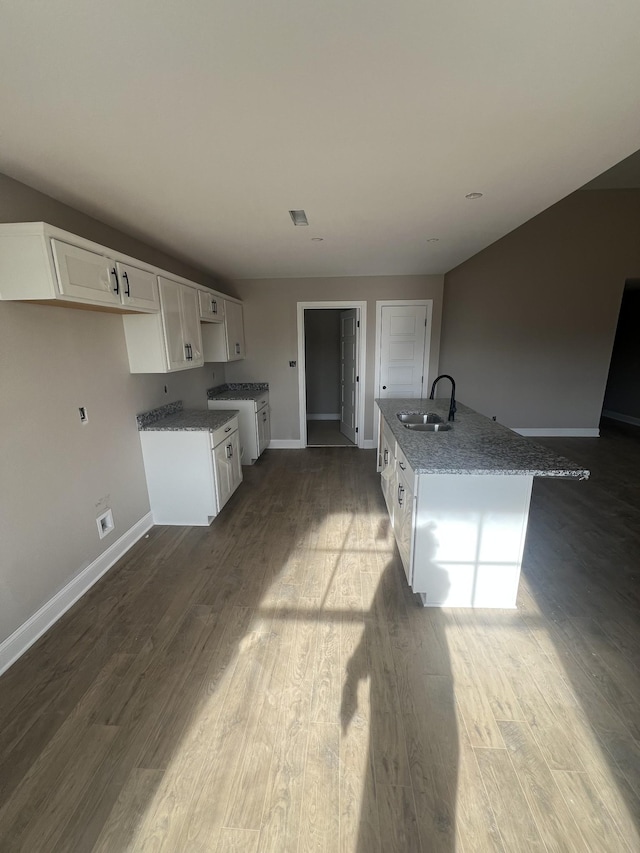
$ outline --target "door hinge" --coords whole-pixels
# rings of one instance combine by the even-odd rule
[[[357,328],[360,328],[360,322],[358,319],[357,324]],[[426,321],[425,322],[426,324]]]
[[[359,376],[356,376],[356,380],[354,381],[359,382]]]
[[[359,431],[359,429],[357,426],[355,429],[355,430],[356,435]]]
[[[424,325],[426,328],[427,324],[427,320],[425,317]]]

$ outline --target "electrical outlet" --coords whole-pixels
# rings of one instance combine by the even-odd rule
[[[291,360],[290,362],[289,360],[289,366],[293,368],[295,368],[297,363],[295,360]]]
[[[495,416],[492,416],[492,419],[494,422],[497,421],[497,416],[493,415]]]

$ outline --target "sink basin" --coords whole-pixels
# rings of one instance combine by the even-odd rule
[[[411,425],[440,424],[443,422],[443,418],[438,414],[431,412],[414,412],[412,413],[403,413],[397,414],[397,418],[406,426]]]
[[[436,423],[430,422],[426,423],[422,422],[423,423],[404,423],[405,428],[415,431],[428,432],[432,432],[447,431],[452,429],[452,423],[442,423],[444,422]]]

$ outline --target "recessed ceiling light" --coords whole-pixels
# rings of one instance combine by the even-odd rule
[[[470,199],[475,199],[480,198],[484,195],[483,194],[482,192],[471,192],[467,194],[466,193],[465,198]]]
[[[306,214],[304,210],[288,210],[294,225],[297,226],[307,226],[308,222]]]
[[[434,243],[439,241],[439,238],[432,237],[434,238],[428,238],[425,242]]]
[[[317,242],[323,241],[325,239],[321,237],[312,237],[311,240]]]

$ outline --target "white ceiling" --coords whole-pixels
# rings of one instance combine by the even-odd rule
[[[636,0],[537,0],[531,3],[508,0],[219,0],[57,0],[49,3],[2,0],[0,7],[0,170],[84,211],[206,269],[237,278],[443,273],[640,148],[640,3]],[[294,228],[287,210],[305,208],[310,226]],[[474,202],[464,198],[472,190],[485,195]]]

